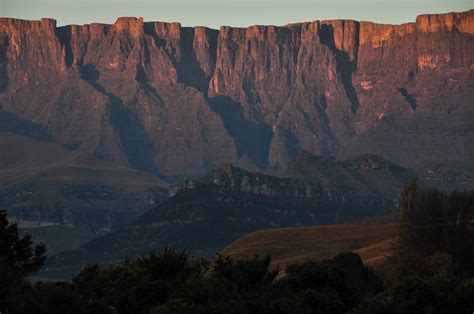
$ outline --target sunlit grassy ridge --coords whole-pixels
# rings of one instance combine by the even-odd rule
[[[283,268],[287,265],[301,263],[311,260],[320,260],[330,258],[342,252],[354,251],[360,254],[364,262],[371,266],[380,267],[392,253],[391,240],[396,229],[396,224],[391,224],[346,224],[311,227],[270,229],[251,233],[239,239],[226,248],[222,253],[236,259],[247,259],[252,257],[256,254],[261,255],[271,254],[272,258],[272,265]]]

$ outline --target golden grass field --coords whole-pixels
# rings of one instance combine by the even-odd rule
[[[255,254],[262,255],[270,254],[272,258],[272,267],[279,266],[282,270],[286,265],[302,263],[306,261],[314,261],[331,258],[341,252],[353,251],[360,254],[365,264],[380,270],[386,264],[387,260],[392,254],[392,241],[396,228],[396,224],[362,224],[346,224],[310,227],[283,228],[266,230],[254,232],[244,236],[227,247],[221,253],[236,259],[245,259],[252,258]]]

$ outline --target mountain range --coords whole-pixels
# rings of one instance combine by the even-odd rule
[[[36,241],[46,241],[51,256],[45,273],[64,277],[90,262],[108,263],[166,247],[188,249],[193,255],[210,256],[247,233],[263,229],[323,225],[351,221],[397,207],[400,188],[417,175],[422,186],[448,189],[472,189],[474,185],[474,105],[474,9],[467,12],[419,15],[415,22],[397,25],[348,20],[315,21],[278,26],[222,27],[218,30],[202,27],[182,27],[179,23],[145,22],[142,18],[120,17],[114,24],[58,25],[53,19],[34,21],[0,17],[0,206],[26,232],[32,232]]]
[[[140,18],[119,18],[113,25],[97,24],[57,26],[55,20],[30,21],[8,18],[0,18],[0,116],[3,120],[0,130],[53,141],[69,149],[79,150],[108,162],[150,172],[172,181],[199,175],[225,161],[247,169],[280,172],[286,169],[300,148],[317,155],[330,155],[342,158],[368,153],[375,154],[404,166],[413,166],[430,156],[440,160],[472,160],[474,155],[473,105],[474,9],[466,12],[420,15],[413,24],[391,25],[345,20],[318,21],[280,26],[222,27],[218,30],[201,27],[182,27],[179,23],[145,22]]]
[[[72,275],[87,263],[111,263],[120,261],[128,257],[134,257],[169,247],[187,250],[194,256],[210,257],[244,235],[259,230],[290,227],[317,226],[343,223],[369,217],[370,221],[380,224],[379,213],[388,222],[395,222],[398,217],[391,212],[383,214],[397,206],[401,187],[415,177],[415,171],[392,163],[374,155],[363,155],[340,161],[332,157],[317,157],[301,149],[286,173],[281,176],[271,176],[259,173],[254,173],[226,164],[214,169],[197,179],[190,179],[170,187],[168,199],[143,214],[130,224],[106,235],[95,238],[75,250],[65,251],[51,258],[42,276],[51,277]],[[443,187],[449,184],[451,189],[473,188],[474,184],[474,173],[466,168],[462,170],[463,176],[440,177],[437,170],[431,170],[429,178],[420,176],[420,184],[424,187]],[[376,233],[388,237],[382,224]]]
[[[364,155],[344,161],[338,161],[332,157],[316,157],[305,151],[300,151],[290,169],[285,175],[276,177],[247,171],[227,164],[210,171],[200,178],[187,180],[180,184],[170,187],[170,198],[146,212],[132,223],[109,234],[93,239],[76,250],[63,252],[50,259],[46,273],[57,273],[58,268],[65,274],[69,268],[76,270],[88,263],[109,263],[144,254],[151,250],[158,250],[167,247],[189,250],[194,256],[211,256],[242,236],[253,231],[272,228],[321,225],[337,223],[376,214],[397,206],[400,187],[411,179],[414,174],[412,170],[398,166],[373,155]],[[306,174],[301,176],[303,170]]]

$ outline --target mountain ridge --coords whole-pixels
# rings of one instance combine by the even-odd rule
[[[469,101],[472,94],[474,9],[466,12],[419,16],[414,23],[392,25],[346,20],[315,21],[281,26],[251,26],[247,28],[220,27],[219,31],[203,27],[183,27],[178,23],[148,22],[135,18],[120,18],[113,24],[72,25],[57,27],[55,20],[28,21],[4,18],[0,20],[0,106],[3,111],[41,126],[60,144],[79,148],[107,161],[154,173],[166,178],[181,178],[198,175],[222,162],[230,162],[246,168],[284,171],[300,147],[318,155],[335,155],[342,158],[363,153],[373,153],[400,164],[413,165],[426,154],[437,155],[442,159],[471,160],[474,153],[467,144],[472,140],[472,130],[466,118],[474,111]],[[452,150],[443,149],[446,142],[452,143]],[[412,148],[422,144],[423,150]]]
[[[443,13],[426,13],[417,15],[414,22],[394,23],[373,22],[368,20],[346,19],[318,19],[309,21],[295,22],[280,25],[272,24],[254,24],[246,26],[235,26],[225,25],[215,28],[203,25],[187,26],[182,26],[180,22],[172,21],[145,21],[142,17],[130,16],[121,16],[117,17],[114,23],[104,23],[98,22],[79,24],[74,24],[57,25],[57,19],[46,17],[37,20],[7,17],[0,17],[1,21],[22,23],[33,22],[44,22],[49,26],[54,28],[81,27],[97,27],[117,25],[120,30],[130,30],[136,34],[146,24],[151,24],[168,25],[171,33],[177,34],[179,28],[186,28],[203,29],[217,31],[231,29],[253,29],[261,27],[273,27],[277,28],[290,27],[296,27],[304,24],[316,22],[350,22],[363,23],[386,26],[407,26],[416,25],[421,29],[425,31],[435,32],[444,27],[450,28],[459,26],[460,31],[472,32],[472,21],[463,20],[466,16],[471,13],[474,9],[464,11],[454,11]]]
[[[172,246],[181,249],[187,249],[191,254],[199,256],[210,256],[245,234],[256,230],[285,227],[324,225],[329,223],[345,221],[370,215],[395,206],[400,187],[412,177],[412,171],[402,167],[394,172],[389,169],[381,168],[357,169],[350,173],[352,180],[344,183],[339,177],[331,175],[331,167],[338,173],[344,164],[343,160],[325,166],[321,171],[329,175],[322,180],[320,176],[312,178],[310,172],[307,178],[277,177],[259,173],[254,173],[226,164],[210,171],[200,178],[187,180],[170,188],[170,198],[146,212],[130,224],[116,231],[88,242],[76,250],[63,252],[52,257],[45,274],[55,274],[58,268],[71,269],[77,268],[79,264],[98,262],[104,263],[115,262],[124,258],[140,255],[150,251]],[[380,184],[373,184],[374,178]],[[390,187],[387,189],[387,177],[389,182]],[[315,163],[315,167],[323,167]]]

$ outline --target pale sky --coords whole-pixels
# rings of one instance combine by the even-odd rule
[[[387,0],[298,0],[294,1],[286,0],[202,0],[139,0],[135,1],[129,0],[0,0],[0,16],[27,19],[39,19],[43,17],[48,17],[56,19],[59,25],[72,24],[81,24],[94,22],[113,23],[119,16],[131,16],[142,17],[147,21],[181,22],[183,26],[191,26],[202,25],[218,29],[220,25],[241,26],[248,26],[257,24],[272,25],[282,25],[290,23],[308,21],[328,19],[344,19],[367,20],[382,23],[397,24],[414,21],[417,15],[428,13],[440,13],[465,11],[474,8],[474,0],[403,0],[399,1]]]

